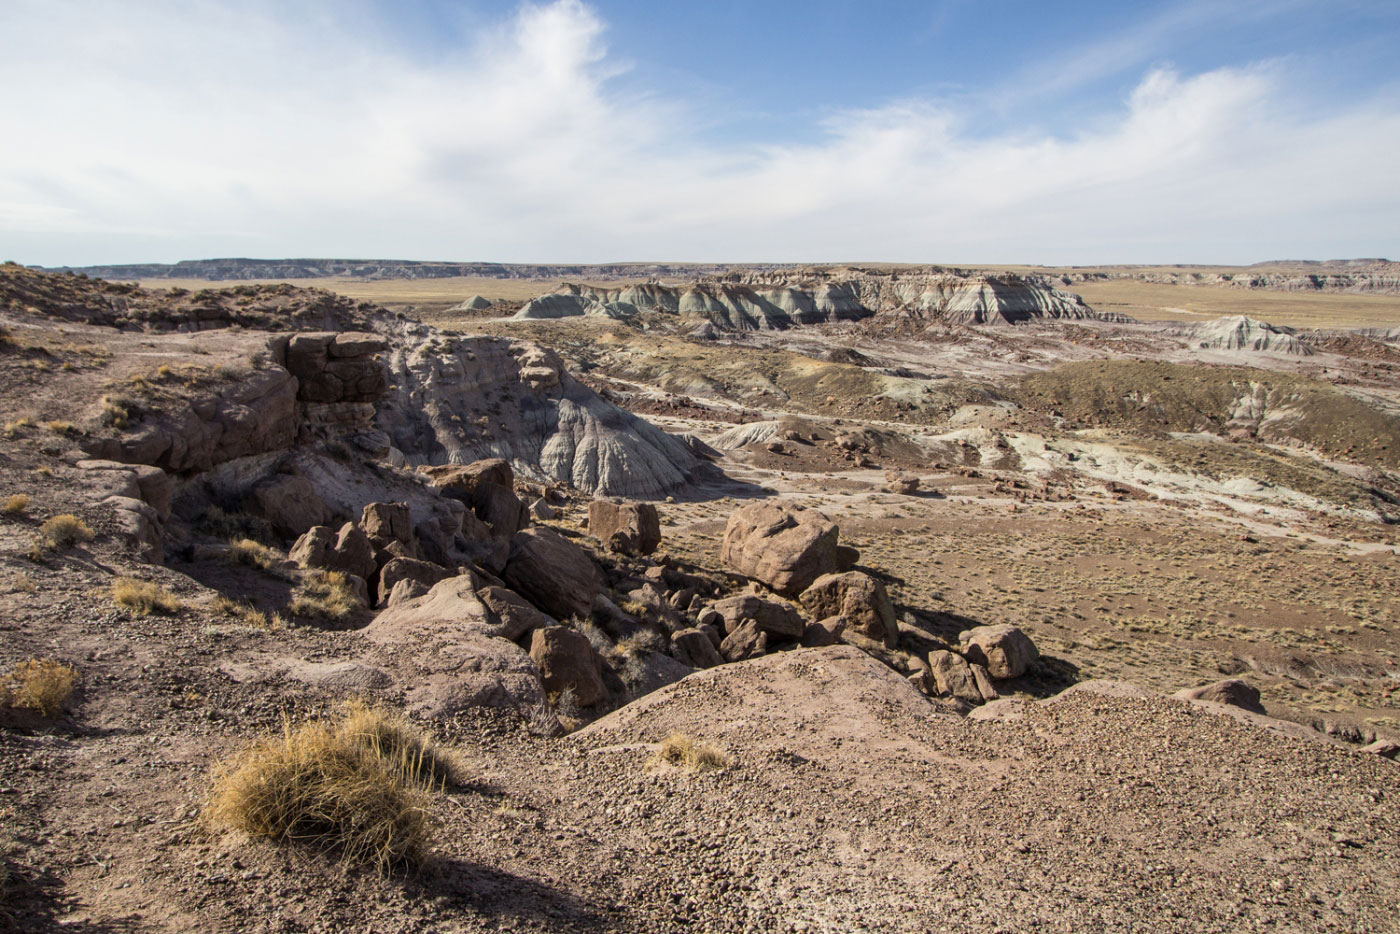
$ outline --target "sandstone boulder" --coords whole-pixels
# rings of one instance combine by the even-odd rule
[[[892,603],[883,584],[864,572],[849,571],[844,573],[823,575],[802,593],[800,600],[803,606],[817,619],[838,616],[846,618],[848,628],[881,643],[888,648],[894,648],[898,641],[898,628]]]
[[[495,538],[508,540],[531,523],[529,509],[514,493],[514,471],[506,460],[496,458],[475,461],[465,465],[449,465],[422,469],[447,496],[458,500],[470,509],[475,517],[486,525]]]
[[[384,663],[408,689],[408,708],[426,716],[446,716],[472,706],[506,707],[526,711],[539,708],[544,698],[538,670],[528,654],[513,643],[498,637],[499,625],[491,611],[476,595],[477,579],[470,573],[439,582],[426,595],[381,611],[361,633],[369,642],[386,650]]]
[[[314,526],[324,524],[330,517],[330,510],[307,479],[297,476],[278,474],[255,484],[242,506],[249,514],[266,519],[277,533],[288,538],[296,538]]]
[[[820,512],[780,503],[762,502],[741,507],[733,513],[728,522],[721,548],[721,560],[730,569],[760,581],[785,596],[796,597],[822,575],[847,569],[853,549],[838,553],[838,527]]]
[[[808,623],[804,629],[801,641],[802,647],[822,647],[838,644],[847,625],[847,621],[843,617],[837,616]]]
[[[1361,747],[1361,751],[1379,756],[1386,759],[1395,760],[1400,756],[1400,744],[1386,739],[1378,739],[1373,742]]]
[[[960,651],[969,661],[985,666],[993,680],[1002,680],[1018,677],[1026,672],[1039,657],[1039,651],[1029,637],[1017,627],[1007,624],[977,627],[959,634]]]
[[[982,704],[985,699],[978,688],[971,668],[963,657],[953,652],[937,650],[930,653],[928,658],[929,672],[935,689],[938,694],[948,696],[974,704]]]
[[[725,632],[734,633],[745,621],[753,621],[760,630],[778,639],[801,639],[806,624],[801,615],[788,604],[780,600],[764,598],[756,594],[748,593],[725,598],[713,604],[713,608],[723,619]]]
[[[735,662],[764,655],[768,651],[769,635],[760,629],[756,621],[749,619],[725,637],[720,647],[720,653],[727,661]]]
[[[707,633],[698,628],[689,628],[674,633],[671,638],[676,659],[692,668],[710,668],[723,663],[723,658]]]
[[[531,641],[530,656],[538,668],[546,691],[552,694],[572,689],[579,706],[590,707],[605,699],[607,692],[602,679],[602,660],[587,638],[583,634],[563,626],[550,626],[534,630]]]
[[[587,618],[594,599],[603,589],[603,577],[601,571],[586,552],[553,529],[540,527],[522,530],[512,540],[510,556],[503,573],[505,582],[541,610],[559,619],[571,617]]]
[[[386,563],[380,572],[376,591],[380,600],[385,601],[399,582],[406,581],[414,581],[421,585],[425,591],[442,580],[456,575],[455,571],[450,571],[436,564],[411,558],[397,557]]]
[[[492,585],[481,588],[477,594],[495,615],[498,621],[498,635],[516,642],[525,634],[537,629],[558,625],[556,620],[540,611],[518,594],[506,588]]]
[[[417,599],[427,594],[430,588],[416,580],[410,578],[406,578],[396,582],[393,586],[384,602],[386,607],[393,607],[409,601]]]
[[[289,558],[304,568],[316,568],[341,571],[367,580],[373,578],[376,568],[373,548],[364,532],[353,523],[344,523],[338,533],[327,526],[318,525],[311,528],[298,538],[289,552]]]
[[[645,555],[653,553],[660,544],[661,536],[659,516],[656,507],[649,503],[619,502],[604,500],[595,500],[590,503],[588,528],[591,534],[610,551],[633,555]]]
[[[902,495],[912,495],[918,491],[920,484],[920,479],[915,476],[899,473],[891,472],[886,474],[886,481],[881,488],[884,492]]]
[[[360,527],[377,550],[387,548],[393,541],[405,545],[412,557],[413,531],[410,509],[407,503],[394,503],[376,502],[364,505],[360,523]]]
[[[1173,696],[1179,699],[1191,701],[1205,701],[1230,705],[1262,714],[1266,712],[1261,702],[1261,695],[1257,688],[1240,679],[1225,679],[1202,687],[1183,689]]]

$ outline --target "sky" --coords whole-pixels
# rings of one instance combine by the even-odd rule
[[[619,261],[1242,264],[1277,259],[1400,256],[1400,3],[1392,0],[1170,0],[1166,2],[987,0],[657,3],[653,0],[563,0],[523,3],[422,0],[5,0],[0,5],[0,85],[8,89],[0,121],[0,258],[41,266],[158,262],[217,257],[335,257],[554,263]]]

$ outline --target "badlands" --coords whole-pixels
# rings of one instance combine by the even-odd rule
[[[527,266],[327,260],[234,261],[57,271],[0,265],[0,929],[24,931],[1400,931],[1400,646],[1400,284],[1385,261],[1243,269],[955,269],[903,266]]]

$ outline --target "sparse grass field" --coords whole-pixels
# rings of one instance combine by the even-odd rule
[[[1081,295],[1089,305],[1100,311],[1121,313],[1140,320],[1198,322],[1229,315],[1243,315],[1283,326],[1324,329],[1370,327],[1388,328],[1400,326],[1400,296],[1325,292],[1309,293],[1206,286],[1182,286],[1126,280],[1112,280],[1104,282],[1080,282],[1064,288]]]

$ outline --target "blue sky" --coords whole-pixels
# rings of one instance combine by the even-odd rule
[[[929,2],[841,3],[452,2],[131,0],[118,18],[96,0],[11,0],[0,8],[0,33],[16,40],[0,63],[0,80],[12,91],[0,156],[0,257],[41,264],[159,261],[216,256],[347,256],[519,261],[697,260],[889,260],[964,263],[1252,262],[1271,258],[1400,255],[1400,43],[1400,3],[1294,0],[1134,3]]]

